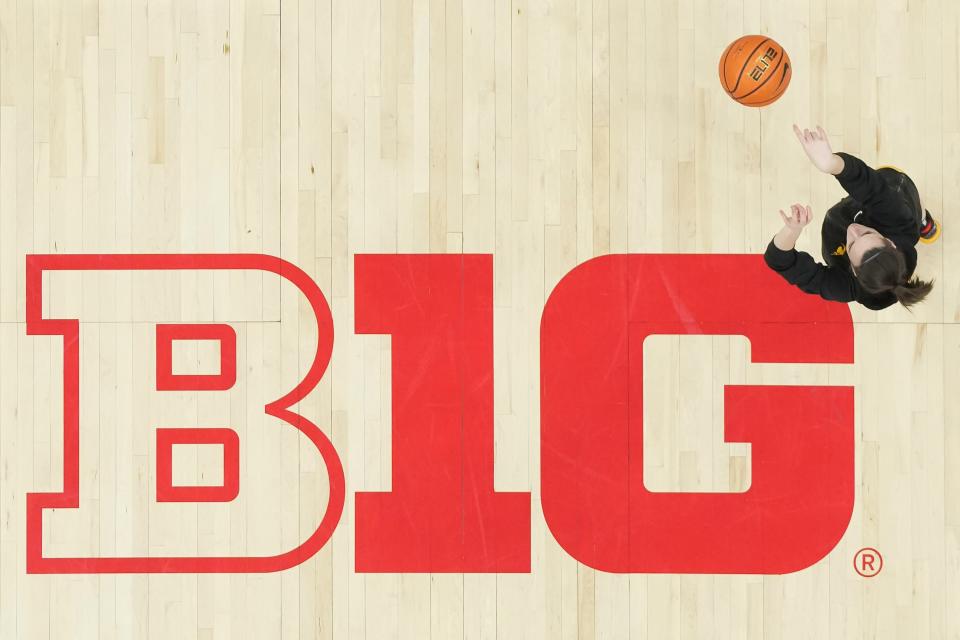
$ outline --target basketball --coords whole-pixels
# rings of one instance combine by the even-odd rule
[[[722,54],[719,64],[719,75],[721,84],[729,96],[744,106],[761,107],[773,103],[786,91],[793,73],[788,53],[774,39],[760,35],[748,35],[739,38],[730,44]]]

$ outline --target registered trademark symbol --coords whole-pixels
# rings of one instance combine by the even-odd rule
[[[856,572],[861,576],[867,578],[871,578],[879,574],[883,566],[883,558],[879,551],[873,548],[868,547],[862,549],[857,552],[854,558],[854,567]]]

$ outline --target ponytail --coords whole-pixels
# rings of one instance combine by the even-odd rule
[[[908,308],[925,299],[932,289],[933,281],[923,281],[916,277],[907,279],[905,258],[901,252],[892,246],[887,246],[868,251],[864,254],[861,266],[857,268],[856,275],[862,287],[867,291],[875,294],[890,291],[895,295],[899,303]]]
[[[897,286],[892,290],[899,303],[908,308],[917,303],[923,301],[933,288],[933,281],[924,281],[914,277],[909,281]]]

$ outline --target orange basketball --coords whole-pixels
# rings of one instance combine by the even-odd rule
[[[728,95],[742,105],[756,107],[768,105],[775,101],[787,90],[792,74],[792,66],[787,52],[775,41],[769,37],[758,35],[746,35],[731,43],[722,54],[719,65],[719,75],[721,83]]]

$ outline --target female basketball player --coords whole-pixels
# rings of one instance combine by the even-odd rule
[[[766,263],[788,281],[806,292],[819,295],[825,299],[842,302],[856,301],[871,309],[880,310],[898,302],[907,307],[923,300],[931,290],[933,284],[912,276],[917,262],[916,241],[931,243],[939,236],[939,229],[932,217],[921,205],[917,188],[909,177],[897,169],[886,167],[875,170],[859,159],[846,153],[833,153],[824,129],[802,130],[794,124],[794,131],[809,159],[821,171],[834,175],[849,195],[827,211],[822,228],[822,254],[826,265],[818,263],[808,253],[795,251],[795,244],[802,230],[813,219],[810,206],[792,205],[790,216],[780,211],[784,226],[771,241],[765,253]]]

